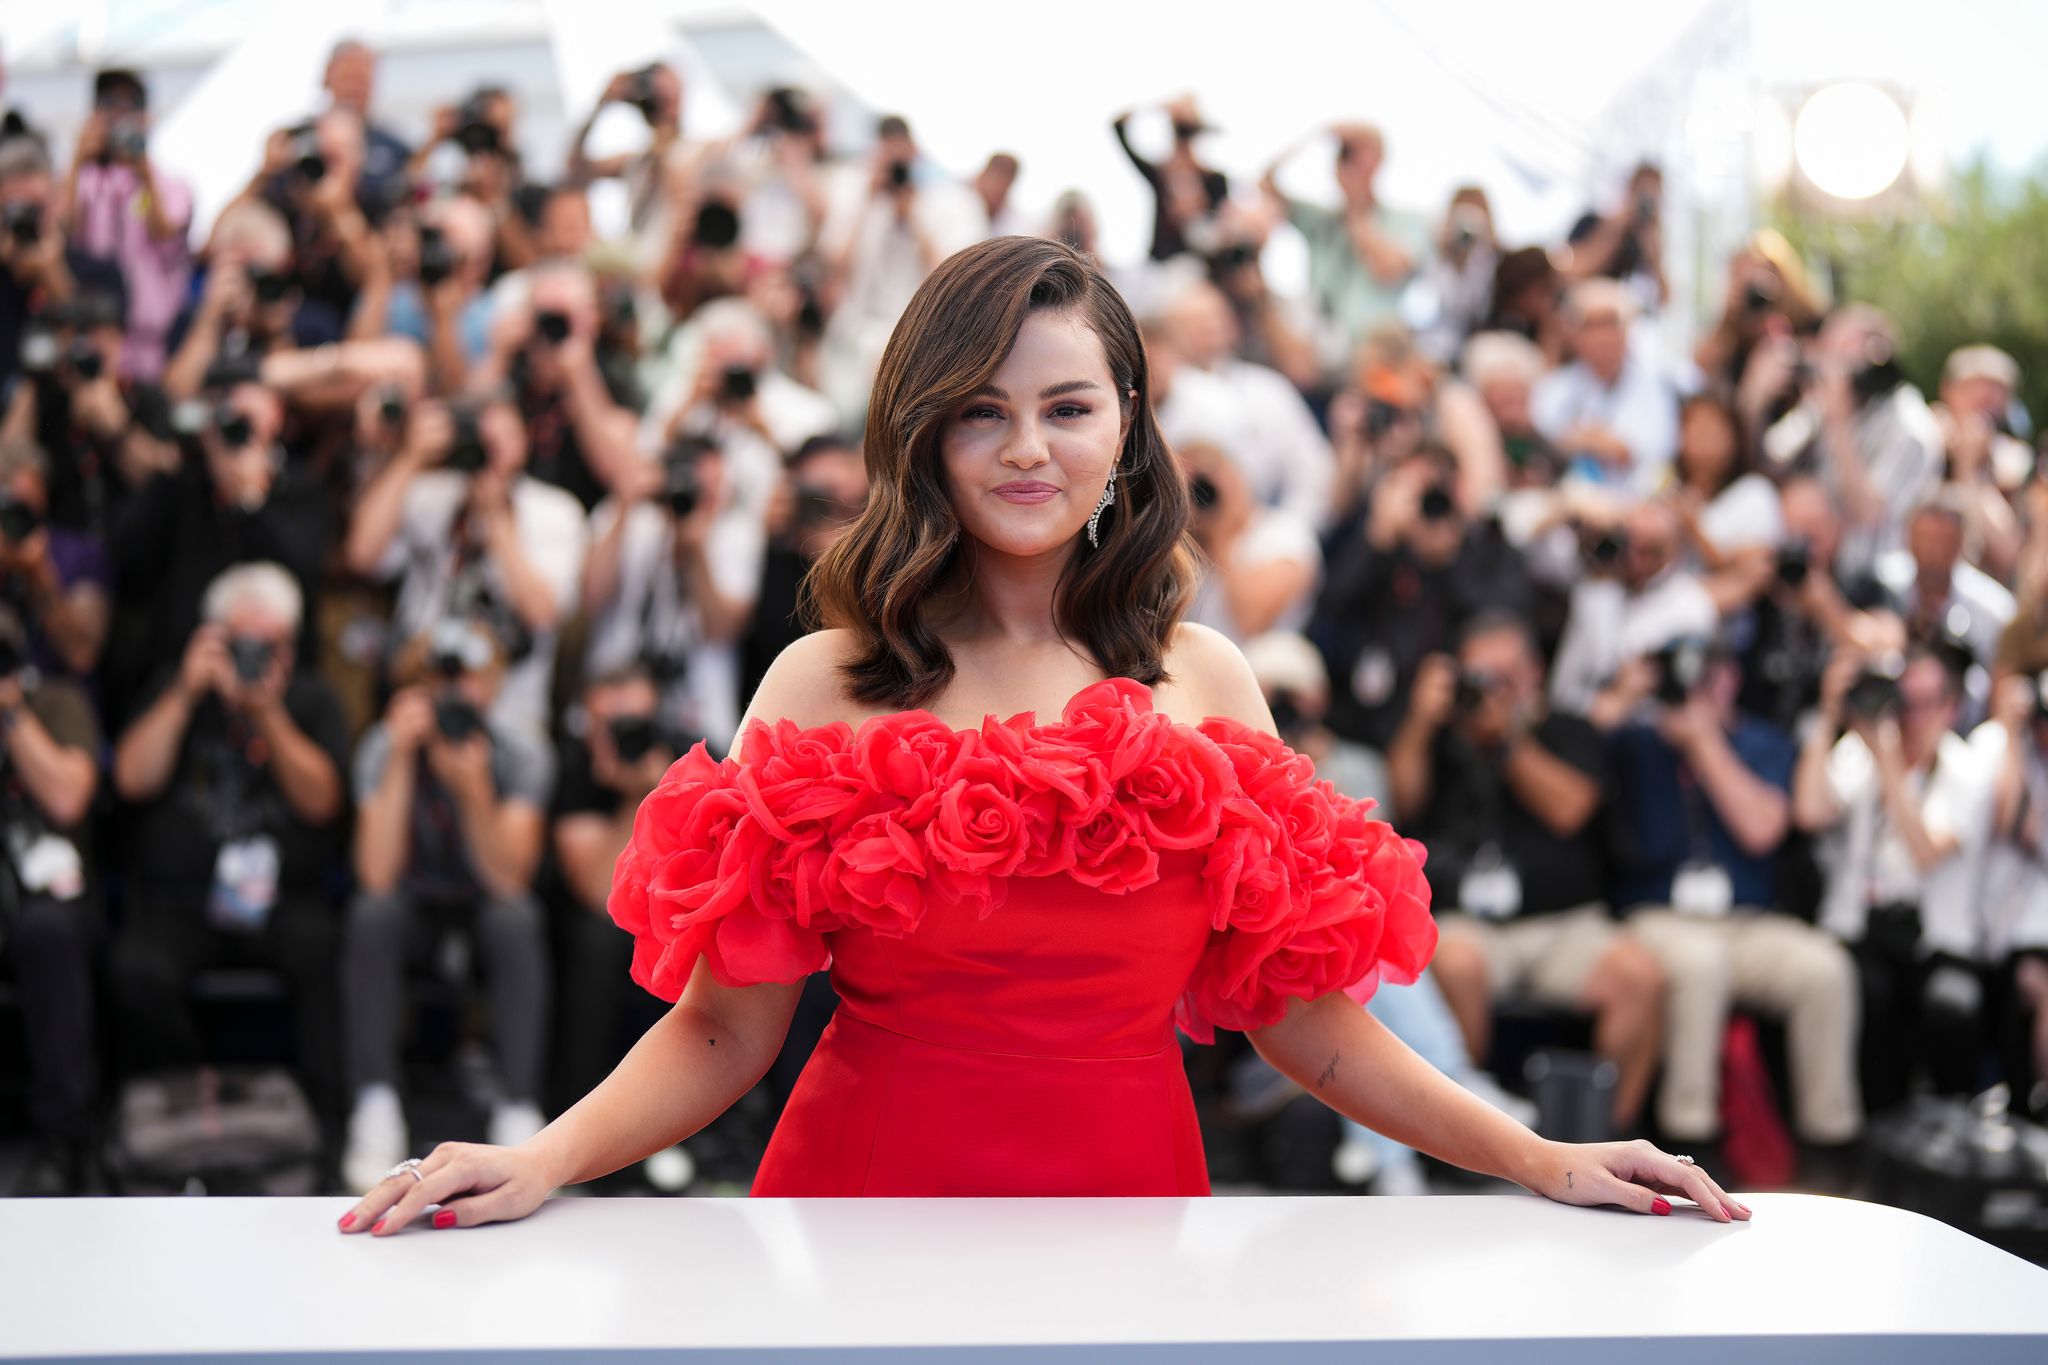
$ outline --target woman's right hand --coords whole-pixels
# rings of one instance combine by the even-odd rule
[[[339,1227],[345,1233],[366,1231],[379,1238],[396,1234],[431,1204],[441,1205],[432,1220],[434,1228],[465,1227],[524,1218],[542,1204],[555,1186],[539,1155],[528,1144],[512,1147],[444,1141],[417,1167],[421,1180],[403,1170],[379,1182],[340,1218]]]

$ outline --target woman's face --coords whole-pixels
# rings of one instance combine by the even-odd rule
[[[948,495],[964,532],[998,554],[1027,558],[1064,550],[1083,529],[1101,495],[1124,441],[1124,409],[1101,342],[1075,313],[1036,310],[1027,315],[1010,352],[988,386],[958,409],[941,438],[941,457]],[[1004,496],[1005,485],[1043,485],[1036,494]]]
[[[1687,411],[1681,430],[1680,450],[1681,470],[1688,479],[1701,482],[1717,482],[1725,475],[1736,455],[1736,436],[1723,414],[1708,405],[1697,405]]]

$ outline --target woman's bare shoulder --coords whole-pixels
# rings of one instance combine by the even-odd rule
[[[1222,716],[1273,734],[1275,730],[1270,710],[1254,674],[1240,647],[1226,635],[1205,624],[1183,621],[1176,626],[1168,646],[1165,663],[1184,705],[1168,708],[1185,718],[1196,720]]]
[[[857,655],[858,636],[845,628],[826,628],[806,634],[786,646],[768,666],[740,723],[741,731],[755,718],[770,722],[787,719],[807,729],[853,716],[860,708],[846,694],[840,669]]]

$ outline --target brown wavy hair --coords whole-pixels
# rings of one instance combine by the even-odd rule
[[[1100,516],[1098,548],[1083,544],[1064,569],[1054,591],[1055,627],[1063,638],[1078,639],[1107,673],[1154,686],[1167,678],[1163,660],[1170,635],[1187,608],[1195,584],[1187,484],[1153,417],[1144,348],[1130,309],[1099,269],[1082,253],[1051,239],[1011,235],[981,242],[946,259],[921,285],[894,329],[881,358],[868,411],[863,450],[871,491],[865,509],[809,571],[800,588],[800,606],[810,624],[849,630],[860,646],[843,668],[850,694],[860,701],[913,709],[932,699],[954,674],[954,662],[927,617],[936,588],[950,585],[956,568],[972,573],[971,546],[948,500],[940,454],[941,435],[964,403],[993,378],[1010,351],[1028,313],[1071,309],[1100,339],[1121,400],[1138,393],[1119,458],[1115,502]]]

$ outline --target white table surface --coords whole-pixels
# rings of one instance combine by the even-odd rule
[[[474,1359],[775,1360],[829,1349],[853,1359],[1141,1360],[1608,1361],[2048,1361],[2048,1271],[1921,1215],[1870,1203],[1794,1194],[1743,1194],[1754,1221],[1721,1226],[1687,1203],[1664,1217],[1568,1207],[1523,1193],[1489,1196],[1039,1200],[555,1198],[521,1223],[438,1231],[422,1220],[387,1240],[336,1232],[346,1198],[0,1199],[0,1353],[12,1358],[415,1359],[474,1351]]]

